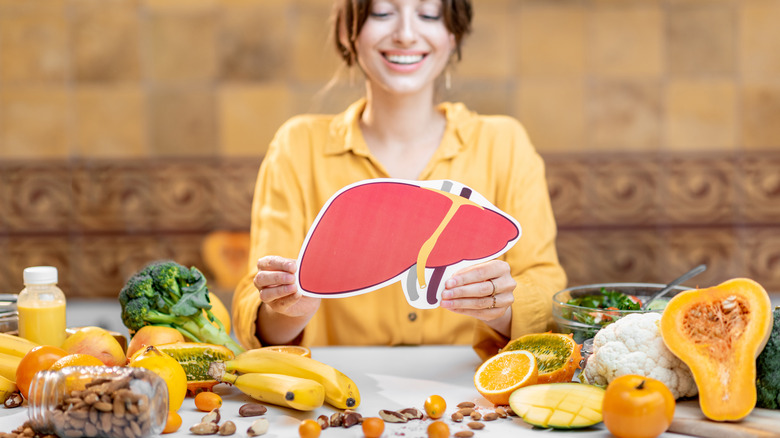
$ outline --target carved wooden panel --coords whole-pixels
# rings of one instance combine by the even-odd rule
[[[755,279],[771,292],[780,292],[780,154],[766,154],[702,156],[639,154],[595,156],[559,155],[546,157],[549,188],[559,229],[558,248],[570,285],[619,281],[666,282],[698,263],[706,263],[709,269],[695,280],[702,287],[741,275]],[[30,265],[51,264],[60,268],[60,284],[70,297],[115,297],[127,277],[149,261],[168,257],[187,265],[196,265],[209,275],[200,250],[204,237],[214,230],[248,231],[252,195],[260,159],[180,158],[170,164],[158,161],[20,162],[0,164],[0,293],[15,293],[22,288],[22,269]]]

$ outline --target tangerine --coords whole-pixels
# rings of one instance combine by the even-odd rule
[[[430,418],[437,419],[441,417],[444,413],[446,409],[446,402],[441,396],[437,395],[432,395],[428,397],[424,403],[424,408],[427,414]]]
[[[604,424],[611,433],[617,437],[626,438],[654,438],[665,432],[671,424],[674,416],[675,406],[675,399],[671,392],[665,384],[655,379],[638,375],[628,374],[615,378],[608,386],[604,395],[602,412]]]
[[[104,363],[96,357],[88,354],[74,353],[75,354],[70,354],[63,357],[54,362],[48,369],[54,371],[73,366],[104,366]]]
[[[478,369],[474,376],[474,383],[478,391],[489,401],[496,405],[507,405],[512,392],[519,388],[537,383],[538,377],[537,361],[533,353],[523,350],[499,353],[485,361]]]
[[[200,410],[205,412],[209,412],[217,408],[221,407],[222,403],[222,398],[217,394],[213,392],[208,391],[204,391],[197,394],[194,399],[195,404],[196,408]]]
[[[164,434],[176,432],[180,428],[182,424],[182,419],[180,415],[175,411],[169,411],[167,416],[167,420],[164,428],[162,432]]]
[[[318,438],[320,434],[322,429],[320,425],[315,420],[309,419],[304,419],[300,424],[298,429],[300,438]]]
[[[24,355],[16,369],[16,384],[22,395],[25,399],[29,399],[28,391],[33,378],[38,371],[47,370],[58,360],[68,355],[66,351],[58,347],[47,345],[33,347]]]
[[[427,430],[428,438],[448,438],[450,435],[450,431],[448,425],[442,421],[434,421],[428,426]]]
[[[309,348],[303,346],[295,345],[277,345],[275,346],[260,347],[263,349],[293,354],[311,358],[311,352]]]
[[[381,418],[375,417],[369,417],[363,419],[362,426],[363,433],[366,438],[379,438],[382,434],[385,427],[384,422]]]

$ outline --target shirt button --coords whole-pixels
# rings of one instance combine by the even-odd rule
[[[408,319],[412,322],[414,322],[417,318],[417,314],[414,312],[410,312],[408,315]]]

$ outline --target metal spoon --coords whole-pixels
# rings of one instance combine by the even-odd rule
[[[641,305],[641,310],[646,310],[650,303],[655,300],[663,296],[673,289],[676,286],[686,281],[702,272],[706,270],[707,268],[705,264],[702,264],[690,270],[676,279],[669,283],[662,289],[651,296]]]

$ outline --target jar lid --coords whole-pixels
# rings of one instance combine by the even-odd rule
[[[58,272],[56,267],[48,266],[38,266],[34,267],[29,267],[24,269],[23,273],[24,283],[27,284],[50,284],[57,283],[58,279]]]

